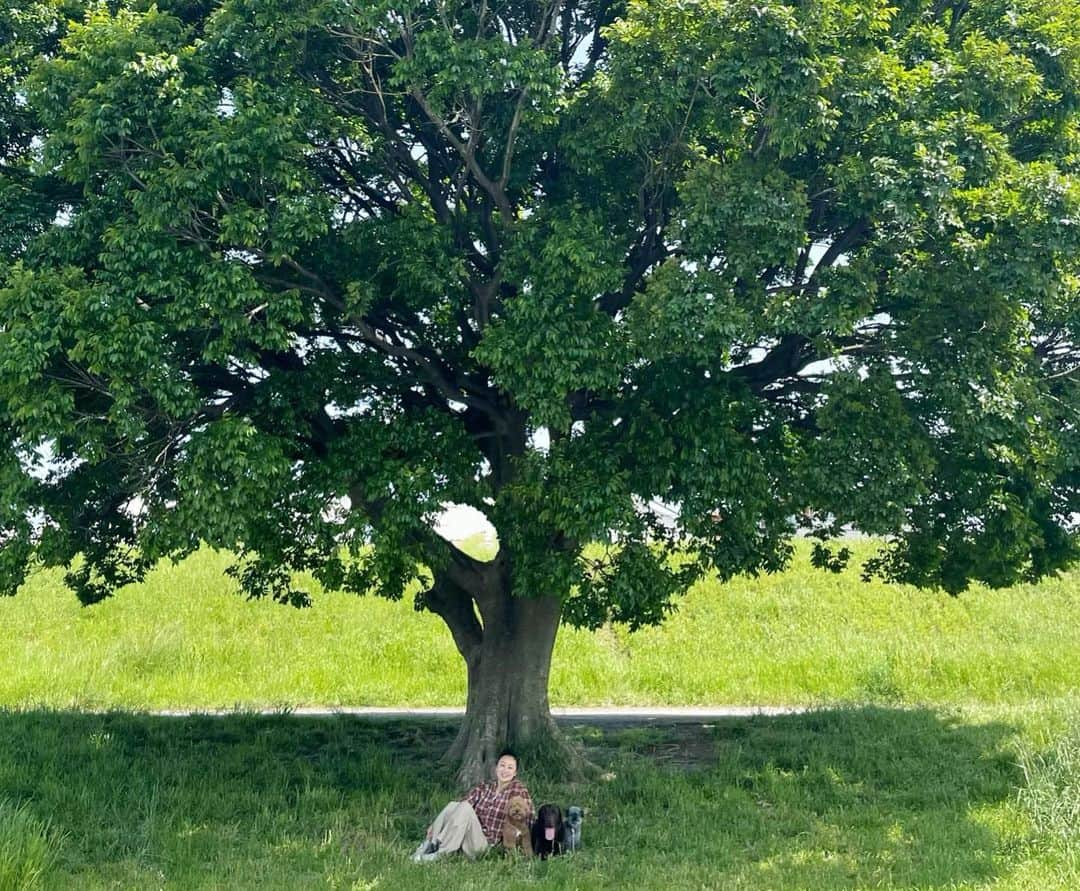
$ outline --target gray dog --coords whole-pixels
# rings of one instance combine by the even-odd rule
[[[581,829],[583,817],[583,809],[578,806],[568,806],[563,823],[560,841],[564,852],[573,852],[579,849],[581,845]]]

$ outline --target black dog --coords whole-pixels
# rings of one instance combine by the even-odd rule
[[[562,839],[564,834],[562,814],[561,809],[555,804],[546,804],[540,807],[531,831],[532,851],[542,859],[562,853],[563,849]]]

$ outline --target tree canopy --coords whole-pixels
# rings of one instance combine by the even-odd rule
[[[53,0],[5,7],[0,22],[0,576],[12,592],[30,559],[71,567],[69,581],[88,603],[203,542],[237,551],[244,588],[298,602],[289,570],[309,569],[328,586],[395,597],[422,577],[417,603],[445,617],[467,661],[490,595],[556,598],[555,622],[653,624],[701,572],[752,573],[782,568],[798,527],[829,540],[847,525],[888,540],[866,571],[959,592],[973,579],[999,586],[1052,573],[1077,557],[1080,279],[1080,6],[1076,0],[630,0]],[[498,530],[499,558],[483,565],[434,534],[433,521],[446,502],[478,508]],[[673,525],[646,508],[656,498],[679,508]],[[823,545],[815,556],[825,566],[843,558]]]

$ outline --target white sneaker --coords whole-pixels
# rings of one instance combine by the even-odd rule
[[[434,859],[439,849],[439,842],[432,839],[425,839],[418,847],[411,857],[412,862],[419,862],[426,860]]]

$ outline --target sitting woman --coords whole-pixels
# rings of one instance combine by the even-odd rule
[[[472,788],[462,800],[450,802],[439,814],[427,830],[427,838],[411,856],[414,861],[430,861],[459,850],[470,859],[476,859],[499,841],[510,799],[518,796],[526,801],[529,823],[534,819],[535,813],[531,797],[527,789],[517,778],[518,763],[516,755],[505,749],[496,761],[494,781],[484,782]]]

